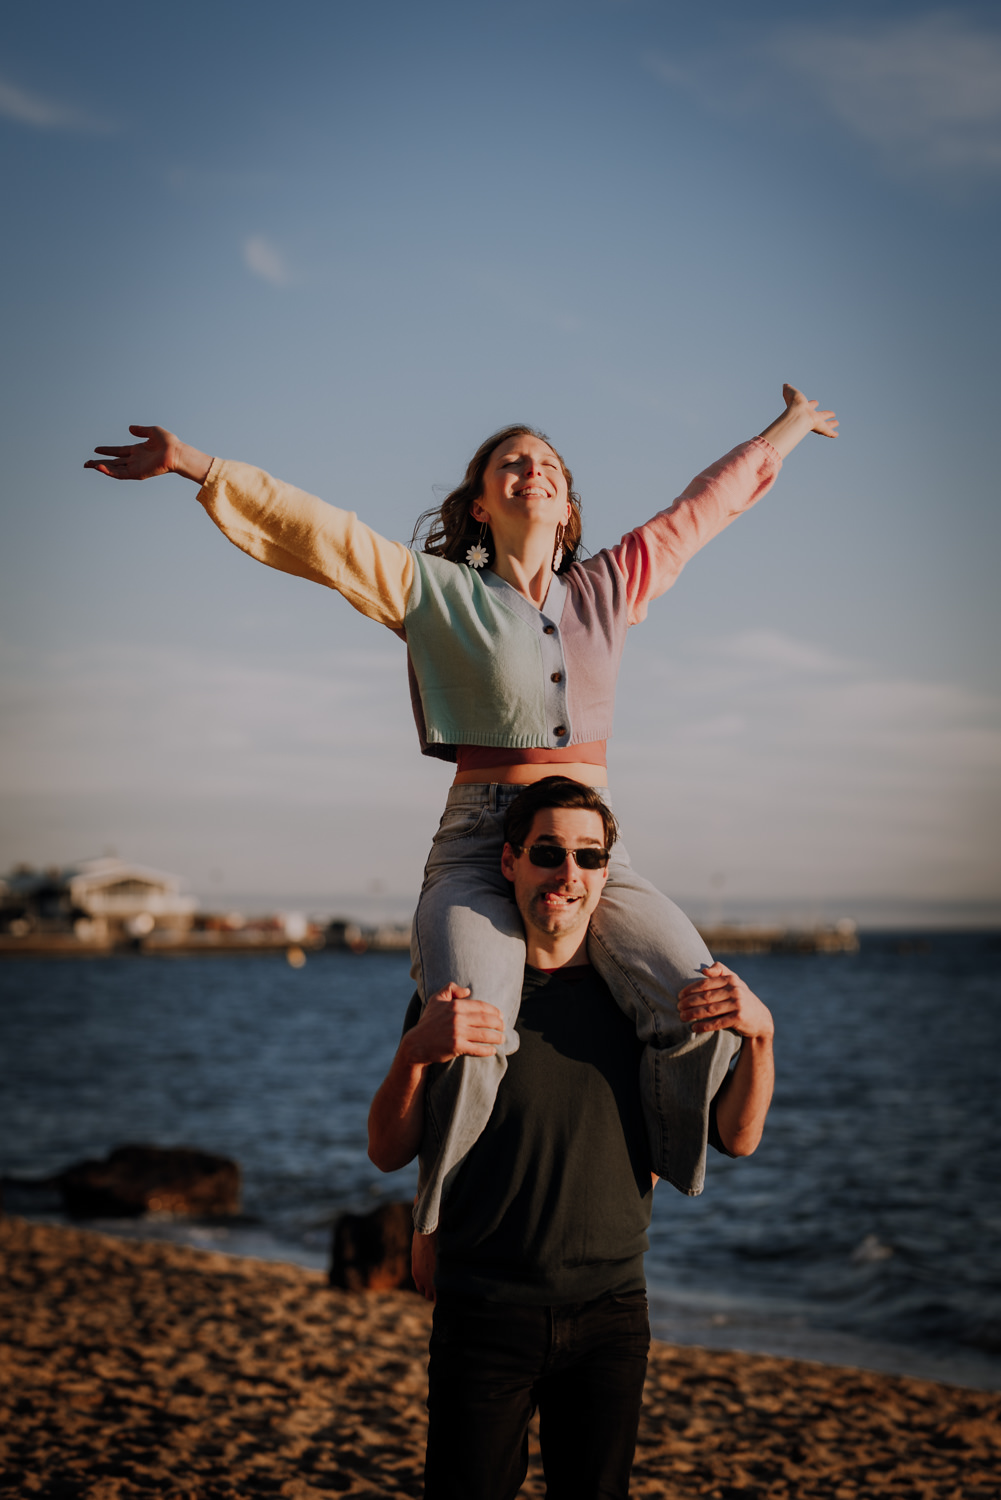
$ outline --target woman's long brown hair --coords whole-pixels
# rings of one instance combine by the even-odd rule
[[[522,424],[516,424],[500,430],[481,443],[469,463],[462,483],[447,496],[440,506],[426,511],[419,517],[414,529],[411,545],[416,546],[423,535],[422,551],[458,563],[465,563],[467,549],[480,540],[482,527],[471,515],[472,503],[482,495],[484,474],[491,455],[498,446],[519,435],[530,435],[546,443],[558,457],[567,485],[571,512],[562,538],[563,556],[559,571],[564,572],[575,559],[580,549],[582,533],[580,498],[573,487],[573,477],[562,457],[542,432]],[[488,549],[493,558],[497,553],[488,527]]]

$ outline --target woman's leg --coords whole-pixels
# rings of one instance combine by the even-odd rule
[[[496,1005],[503,1015],[506,1038],[497,1054],[487,1058],[463,1057],[431,1070],[426,1097],[426,1122],[415,1223],[422,1233],[435,1228],[442,1193],[488,1121],[510,1053],[519,1046],[515,1028],[524,977],[525,952],[522,922],[500,869],[504,811],[520,788],[473,785],[453,788],[431,850],[413,928],[412,971],[423,1001],[452,981],[470,988],[474,998]]]
[[[504,811],[521,789],[516,786],[453,786],[428,861],[413,930],[412,971],[423,1000],[452,981],[469,986],[475,998],[495,1004],[502,1013],[507,1034],[501,1050],[491,1058],[462,1058],[431,1070],[426,1099],[427,1127],[422,1148],[416,1227],[425,1234],[435,1229],[442,1193],[488,1121],[509,1054],[519,1043],[514,1027],[520,1003],[525,957],[522,923],[500,869]],[[685,1193],[696,1194],[703,1188],[709,1107],[738,1045],[728,1031],[694,1036],[679,1022],[676,995],[712,958],[697,932],[678,907],[633,871],[621,840],[615,847],[603,896],[590,925],[589,955],[622,1010],[630,1016],[645,1047],[641,1067],[641,1094],[655,1171]]]
[[[512,1029],[519,1009],[525,957],[522,923],[500,867],[503,844],[503,816],[513,788],[476,785],[453,787],[429,855],[413,927],[411,971],[423,1000],[452,981],[470,987],[474,997],[498,1006],[504,1016],[505,1026]],[[504,1052],[517,1049],[516,1035],[505,1041]]]
[[[691,922],[675,904],[634,872],[621,841],[615,845],[605,889],[589,930],[589,955],[619,1005],[633,1019],[639,1038],[646,1043],[641,1066],[641,1097],[650,1140],[653,1170],[687,1194],[697,1194],[703,1187],[710,1104],[740,1043],[729,1031],[693,1035],[679,1020],[676,1005],[678,990],[701,976],[701,966],[712,962],[712,956]]]

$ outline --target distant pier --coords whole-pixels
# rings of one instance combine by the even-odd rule
[[[410,951],[410,922],[364,925],[344,916],[311,919],[303,912],[282,912],[249,916],[236,911],[201,912],[194,897],[182,894],[180,877],[108,856],[69,866],[39,870],[23,864],[0,878],[0,957],[95,957],[126,953],[157,957],[282,953],[298,968],[310,953],[345,950],[356,954]],[[797,927],[776,924],[696,923],[710,951],[717,954],[807,954],[854,953],[860,948],[856,925],[850,918],[832,924]]]
[[[157,930],[141,934],[106,929],[100,932],[35,931],[24,933],[0,933],[0,957],[97,957],[128,953],[149,957],[174,958],[205,956],[284,954],[293,958],[334,951],[360,954],[410,951],[410,924],[367,927],[341,919],[325,923],[291,924],[272,916],[236,928],[221,921],[179,930]],[[769,925],[703,925],[699,933],[712,953],[723,957],[736,954],[829,954],[858,952],[859,940],[855,923],[846,920],[835,924],[798,928]]]
[[[721,955],[738,954],[816,954],[855,953],[860,949],[856,923],[848,918],[833,924],[800,928],[753,924],[700,926],[700,934],[712,953]]]

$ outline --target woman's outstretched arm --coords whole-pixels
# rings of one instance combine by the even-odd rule
[[[90,459],[85,466],[116,479],[141,480],[174,472],[202,486],[198,497],[207,514],[237,547],[268,566],[334,588],[362,613],[398,632],[402,630],[414,572],[413,558],[407,547],[379,536],[352,513],[330,505],[249,465],[214,458],[187,444],[165,428],[133,425],[129,431],[142,441],[127,445],[96,447],[101,458]]]
[[[212,457],[184,443],[175,435],[162,427],[130,425],[130,433],[146,441],[129,445],[96,447],[95,452],[105,457],[86,461],[85,466],[116,479],[141,480],[169,473],[176,473],[201,485],[205,482],[213,461]]]
[[[786,408],[782,415],[756,438],[737,447],[696,476],[680,496],[648,522],[630,532],[608,553],[625,576],[629,625],[644,620],[649,603],[670,588],[690,558],[768,492],[786,455],[811,431],[836,438],[838,422],[833,412],[819,410],[819,402],[808,400],[800,391],[788,384],[782,387]],[[583,567],[601,566],[594,558]]]
[[[830,438],[837,438],[838,420],[832,410],[819,411],[819,401],[807,399],[803,393],[787,383],[782,388],[787,410],[759,435],[770,442],[783,458],[811,431]]]

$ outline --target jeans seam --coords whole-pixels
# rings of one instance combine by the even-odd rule
[[[648,1002],[629,974],[603,941],[592,922],[587,935],[588,946],[593,942],[601,951],[620,976],[641,1007],[643,1013],[652,1020],[655,1037],[660,1038],[660,1018],[657,1011]]]

